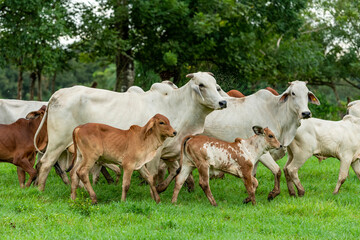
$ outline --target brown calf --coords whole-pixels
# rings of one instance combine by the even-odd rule
[[[21,187],[23,188],[25,183],[25,171],[31,176],[26,184],[28,188],[37,175],[37,171],[33,167],[35,162],[36,152],[34,145],[34,135],[44,115],[46,108],[45,104],[37,111],[30,112],[26,117],[27,119],[22,118],[11,124],[0,124],[0,162],[8,162],[17,166],[18,179]],[[37,145],[41,151],[46,147],[47,141],[47,135],[46,120],[45,125],[40,132],[37,139]]]
[[[244,200],[244,203],[252,202],[253,205],[256,204],[255,195],[255,191],[258,185],[257,179],[252,176],[252,171],[255,164],[263,153],[272,148],[278,148],[282,146],[269,128],[262,129],[261,127],[254,126],[253,129],[256,135],[246,140],[237,137],[233,143],[202,135],[191,136],[184,139],[181,152],[181,171],[176,178],[176,183],[172,199],[173,204],[177,201],[178,194],[184,182],[192,171],[197,167],[199,174],[199,183],[210,202],[213,206],[217,206],[216,202],[211,192],[209,184],[209,168],[222,171],[231,174],[240,178],[244,181],[245,187],[248,193],[249,197]]]
[[[71,198],[76,199],[76,190],[80,179],[89,193],[93,204],[97,203],[96,195],[89,181],[89,171],[97,161],[104,161],[121,165],[124,170],[122,188],[122,201],[126,201],[126,195],[129,188],[132,174],[134,170],[139,170],[142,175],[149,184],[151,189],[153,197],[158,204],[160,199],[155,187],[153,177],[144,166],[147,162],[151,161],[157,152],[157,150],[163,143],[167,137],[174,137],[177,133],[171,126],[168,118],[160,114],[156,114],[153,118],[151,118],[143,128],[136,125],[131,126],[129,130],[122,130],[104,124],[90,123],[76,127],[73,132],[73,140],[76,151],[73,157],[73,162],[69,170],[74,166],[74,162],[77,157],[75,166],[70,173],[72,182],[71,187]]]

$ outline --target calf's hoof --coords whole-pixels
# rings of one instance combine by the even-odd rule
[[[243,204],[246,204],[250,202],[252,200],[248,197],[243,200]]]
[[[280,194],[280,192],[271,191],[269,194],[267,199],[269,200],[267,201],[270,201],[274,199],[274,198]]]

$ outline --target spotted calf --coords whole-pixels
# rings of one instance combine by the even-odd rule
[[[256,134],[248,139],[236,138],[234,142],[228,142],[202,135],[191,136],[184,139],[181,152],[181,159],[182,167],[180,172],[176,179],[176,184],[171,202],[176,202],[180,190],[184,182],[192,171],[197,167],[199,174],[199,183],[213,207],[218,206],[211,192],[209,184],[209,169],[219,170],[233,175],[243,180],[249,197],[244,200],[244,203],[252,202],[253,205],[256,204],[255,197],[255,191],[258,185],[258,181],[252,175],[252,171],[255,164],[264,152],[272,148],[279,148],[281,145],[274,135],[272,131],[267,128],[264,129],[254,125],[253,130]]]

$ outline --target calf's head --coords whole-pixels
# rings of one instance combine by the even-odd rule
[[[294,81],[289,83],[290,85],[287,89],[281,96],[279,102],[282,103],[288,102],[290,109],[298,114],[299,118],[302,119],[310,118],[311,116],[311,112],[308,107],[308,102],[318,105],[320,105],[319,101],[314,94],[310,91],[309,90],[306,85],[306,82],[298,81]]]
[[[163,141],[168,137],[173,137],[177,134],[176,130],[174,130],[170,124],[169,119],[163,115],[159,114],[156,114],[155,116],[151,118],[145,127],[145,138],[151,134],[155,134],[157,136]]]
[[[211,109],[222,109],[227,107],[227,101],[220,95],[221,89],[219,85],[217,85],[216,81],[212,73],[206,72],[199,72],[195,73],[192,73],[185,76],[191,79],[189,83],[195,94],[198,101],[203,105]]]
[[[264,137],[267,144],[267,146],[266,150],[272,149],[273,148],[277,148],[277,149],[282,147],[281,143],[278,140],[275,136],[273,132],[268,128],[264,128],[257,126],[253,126],[253,130],[256,135],[260,135]]]

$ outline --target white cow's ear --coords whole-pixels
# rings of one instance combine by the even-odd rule
[[[286,102],[288,99],[289,93],[284,93],[280,98],[279,102],[282,103]]]
[[[264,129],[262,127],[258,126],[253,126],[252,128],[255,134],[258,135],[263,135],[264,133]]]
[[[197,85],[193,85],[192,88],[199,96],[200,94],[200,96],[204,102],[204,99],[200,90],[199,86]]]
[[[188,78],[193,78],[194,76],[194,74],[192,73],[188,74],[185,76]]]
[[[310,102],[314,104],[319,105],[320,105],[320,102],[319,101],[313,93],[309,91],[308,96],[309,103]]]

